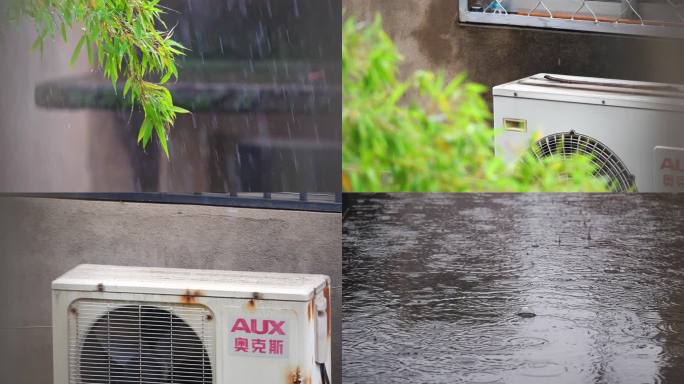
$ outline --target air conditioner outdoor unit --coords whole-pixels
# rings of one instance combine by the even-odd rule
[[[505,131],[495,139],[496,154],[509,162],[516,161],[522,152],[528,149],[530,140],[537,135],[535,152],[540,158],[554,153],[565,155],[584,153],[593,156],[599,175],[609,178],[613,191],[666,192],[684,192],[684,87],[677,85],[544,74],[539,74],[524,79],[493,87],[495,128]]]
[[[288,274],[80,265],[52,282],[53,307],[54,384],[175,383],[179,384],[276,383],[329,383],[330,361],[330,280],[327,276]]]

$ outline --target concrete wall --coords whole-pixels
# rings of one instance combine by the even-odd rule
[[[470,74],[470,79],[490,87],[541,72],[574,75],[667,82],[684,82],[684,42],[673,40],[661,40],[639,37],[538,29],[464,24],[458,22],[458,0],[343,0],[347,14],[368,19],[378,12],[382,14],[386,30],[396,43],[405,59],[404,70],[408,72],[419,68],[444,70],[448,74],[453,75],[465,70]]]
[[[341,281],[341,214],[179,205],[173,205],[18,198],[0,198],[0,293],[0,377],[2,382],[17,384],[52,383],[51,316],[51,281],[79,263],[146,266],[327,274],[333,279],[333,358],[335,383],[340,379]]]

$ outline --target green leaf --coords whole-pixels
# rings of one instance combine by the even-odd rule
[[[66,26],[63,22],[60,27],[61,34],[64,42],[66,43],[68,40],[67,32],[66,30]]]
[[[148,64],[148,54],[147,54],[143,52],[142,56],[141,69],[143,70],[141,70],[143,74],[146,72]]]
[[[98,48],[98,62],[101,66],[104,65],[105,56],[105,52],[104,49],[100,48],[99,50]]]
[[[165,154],[167,159],[169,159],[170,158],[168,148],[168,144],[166,134],[166,132],[163,125],[160,124],[155,126],[160,143],[163,150]]]
[[[128,93],[133,80],[132,78],[128,78],[125,83],[124,85],[123,94],[123,98],[124,96],[125,98]]]
[[[31,48],[34,51],[40,49],[42,52],[43,40],[43,36],[38,36],[34,41]]]
[[[88,40],[85,44],[87,45],[87,50],[88,62],[90,65],[94,65],[95,64],[94,59],[93,49],[92,45]]]
[[[174,72],[168,71],[162,78],[160,81],[161,84],[163,84],[167,83],[169,79],[170,79]]]
[[[147,132],[152,130],[151,129],[150,122],[148,119],[145,119],[142,124],[140,128],[137,140],[138,144],[140,144],[142,140],[143,141],[146,136],[148,136]],[[144,143],[143,148],[147,147]]]
[[[174,112],[182,114],[187,114],[191,112],[183,108],[177,106],[173,106],[172,109]]]
[[[81,50],[83,46],[87,40],[86,35],[83,35],[77,44],[73,52],[70,60],[70,64],[73,66],[76,62],[80,54]]]

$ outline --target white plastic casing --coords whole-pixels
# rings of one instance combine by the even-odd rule
[[[494,127],[505,131],[495,139],[496,153],[508,162],[516,161],[522,151],[527,148],[531,138],[572,131],[594,138],[608,147],[620,158],[635,177],[636,186],[639,192],[684,192],[684,87],[675,85],[571,76],[550,75],[570,82],[562,83],[546,80],[547,74],[539,74],[523,79],[493,87],[494,111]],[[504,120],[524,122],[525,129],[505,129]]]
[[[52,285],[54,384],[70,384],[70,364],[77,363],[69,355],[70,339],[76,330],[69,329],[78,313],[78,304],[84,301],[120,304],[135,303],[186,308],[205,307],[209,312],[207,324],[215,338],[210,354],[214,384],[243,383],[321,383],[322,379],[317,361],[326,364],[327,372],[331,372],[330,301],[330,279],[325,275],[311,275],[129,267],[92,265],[80,265],[55,280]],[[286,331],[284,336],[276,333],[286,344],[283,356],[273,356],[239,352],[235,352],[235,337],[251,337],[237,325],[241,318],[249,324],[252,318],[258,321],[278,320]],[[325,322],[324,335],[317,335],[317,329],[321,329],[321,321]],[[325,351],[317,353],[324,346]]]

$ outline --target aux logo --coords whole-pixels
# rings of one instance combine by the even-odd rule
[[[264,334],[273,335],[285,335],[285,331],[281,328],[285,325],[285,321],[263,320],[261,322],[261,328],[259,328],[259,321],[251,318],[249,322],[245,319],[239,317],[235,322],[231,329],[230,333],[241,332],[249,334],[266,335]]]
[[[684,172],[684,168],[681,163],[679,159],[665,158],[662,163],[660,169],[663,170],[667,169],[671,171],[682,172]]]

